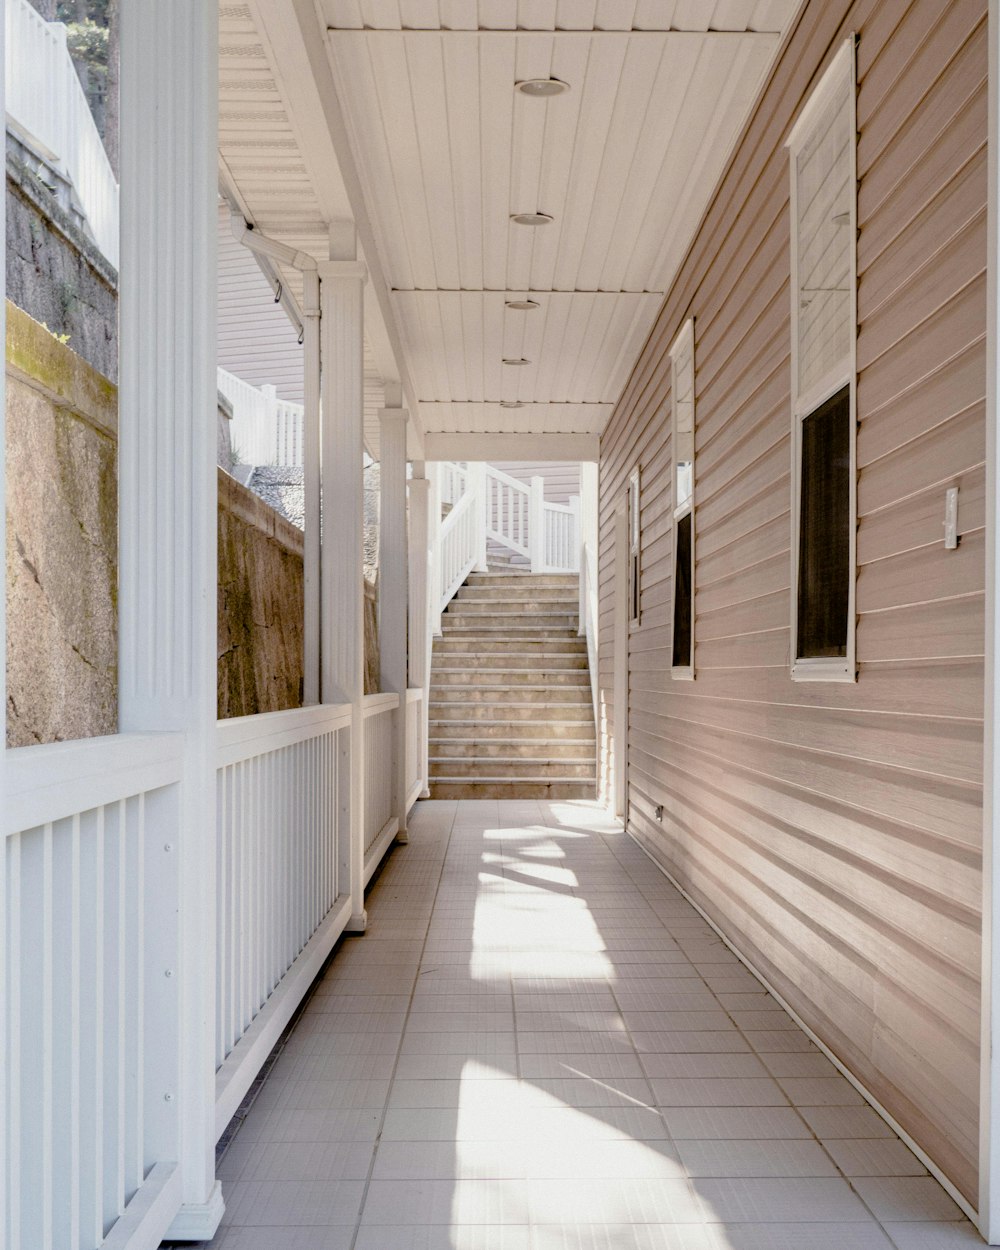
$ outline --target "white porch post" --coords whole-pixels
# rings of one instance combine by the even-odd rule
[[[164,974],[176,976],[179,1008],[176,1037],[150,1037],[147,1063],[178,1074],[176,1088],[166,1088],[158,1105],[176,1105],[176,1155],[180,1167],[183,1205],[167,1236],[182,1240],[211,1239],[224,1209],[215,1177],[215,1107],[216,833],[215,782],[217,679],[217,519],[215,314],[217,181],[217,14],[200,0],[124,0],[121,27],[121,217],[119,443],[120,537],[120,731],[177,731],[185,737],[177,843],[163,850],[177,857],[179,895],[177,964]]]
[[[997,222],[1000,205],[1000,163],[997,150],[1000,134],[1000,0],[988,0],[988,168],[986,450],[986,584],[983,855],[981,1020],[980,1161],[978,1227],[990,1245],[1000,1244],[1000,1044],[1000,996],[995,990],[1000,961],[1000,926],[997,915],[1000,904],[1000,857],[997,853],[997,839],[1000,832],[1000,735],[996,719],[1000,713],[1000,616],[1000,548],[997,491],[1000,486],[1000,442],[996,434],[1000,407],[997,336],[1000,331],[1000,227]]]
[[[428,797],[428,729],[430,654],[430,584],[431,564],[429,556],[429,506],[431,494],[430,482],[424,475],[424,464],[415,462],[409,485],[409,669],[408,685],[423,691],[418,749],[419,774],[423,781],[421,797]]]
[[[304,502],[304,672],[303,701],[307,706],[320,702],[320,643],[321,597],[320,584],[321,480],[321,441],[320,418],[321,373],[320,328],[320,280],[317,272],[307,270],[304,274],[304,405],[303,428]]]
[[[545,549],[544,478],[536,476],[531,478],[530,486],[528,526],[528,544],[532,574],[546,571]]]
[[[433,462],[427,466],[429,486],[428,501],[428,550],[430,554],[429,585],[429,628],[432,636],[440,636],[442,632],[440,604],[441,590],[440,555],[441,509],[441,463]]]
[[[482,462],[469,462],[467,468],[467,489],[473,497],[475,510],[474,519],[476,530],[476,543],[477,561],[475,567],[475,572],[486,572],[488,568],[487,558],[488,498],[487,492],[486,465]]]
[[[345,833],[339,852],[341,880],[346,882],[353,902],[348,931],[364,932],[367,920],[364,904],[364,657],[363,484],[363,291],[367,270],[357,259],[345,258],[321,262],[322,428],[323,501],[321,665],[322,669],[321,695],[324,703],[350,702],[352,709],[350,761],[341,774],[342,801],[350,817],[341,823]]]
[[[398,818],[398,841],[406,843],[406,809],[408,770],[406,757],[408,590],[406,443],[408,414],[405,409],[394,407],[380,410],[380,504],[378,625],[381,690],[399,694],[400,703],[394,715],[393,792],[393,812]]]

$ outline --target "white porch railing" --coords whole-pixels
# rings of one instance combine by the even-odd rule
[[[595,721],[598,725],[598,618],[599,608],[597,562],[597,553],[593,544],[586,543],[582,546],[580,561],[579,607],[579,632],[586,635],[588,664]]]
[[[130,1205],[137,1230],[142,1232],[143,1211],[162,1203],[178,1205],[180,1173],[174,1164],[151,1162],[176,1157],[178,1063],[181,1054],[177,922],[179,887],[176,841],[181,753],[180,735],[132,735],[20,749],[7,754],[9,800],[4,813],[7,971],[5,1144],[8,1169],[6,1241],[10,1246],[87,1250],[98,1245]]]
[[[425,781],[421,746],[422,738],[421,730],[422,724],[424,693],[423,688],[411,688],[407,690],[405,713],[406,719],[406,805],[407,813],[423,791]]]
[[[398,831],[398,819],[393,813],[393,791],[392,780],[394,764],[393,723],[394,714],[400,705],[399,695],[392,693],[365,695],[363,712],[364,720],[365,803],[364,876],[366,884]]]
[[[564,505],[544,501],[544,479],[533,477],[530,487],[491,465],[471,464],[465,467],[450,463],[440,465],[438,479],[442,503],[451,495],[454,506],[441,523],[436,550],[438,612],[443,611],[466,578],[476,568],[485,569],[487,541],[498,544],[522,558],[533,572],[576,573],[580,567],[581,518],[579,497]]]
[[[348,837],[341,811],[341,758],[349,758],[351,706],[318,706],[219,722],[217,789],[217,894],[216,1129],[222,1133],[349,916],[349,900],[338,907],[341,842]]]
[[[46,22],[27,0],[7,0],[5,31],[5,74],[6,112],[9,123],[46,156],[71,183],[96,244],[116,269],[119,262],[118,185],[67,47],[65,25]]]
[[[304,406],[278,398],[274,386],[266,385],[258,388],[219,367],[218,372],[218,388],[234,407],[231,428],[233,450],[241,464],[272,465],[284,467],[299,467],[303,466]]]

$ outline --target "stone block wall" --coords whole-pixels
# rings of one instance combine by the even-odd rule
[[[7,302],[7,510],[6,587],[8,601],[6,743],[13,746],[115,733],[117,724],[117,390],[111,382],[19,308]],[[219,469],[219,658],[218,705],[220,718],[299,707],[302,695],[303,569],[301,531]],[[375,590],[366,586],[366,691],[378,690]]]

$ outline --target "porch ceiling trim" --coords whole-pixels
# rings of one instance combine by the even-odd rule
[[[596,434],[574,433],[569,434],[507,433],[445,433],[427,432],[424,437],[425,458],[430,461],[467,460],[479,461],[514,460],[566,462],[570,461],[593,462],[598,461],[600,437]]]

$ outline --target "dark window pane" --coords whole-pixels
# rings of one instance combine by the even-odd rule
[[[676,531],[672,664],[687,667],[692,663],[692,515],[690,512],[677,522]]]
[[[845,387],[801,423],[801,501],[798,580],[798,658],[843,657],[847,654],[850,565],[850,419],[849,390]]]

